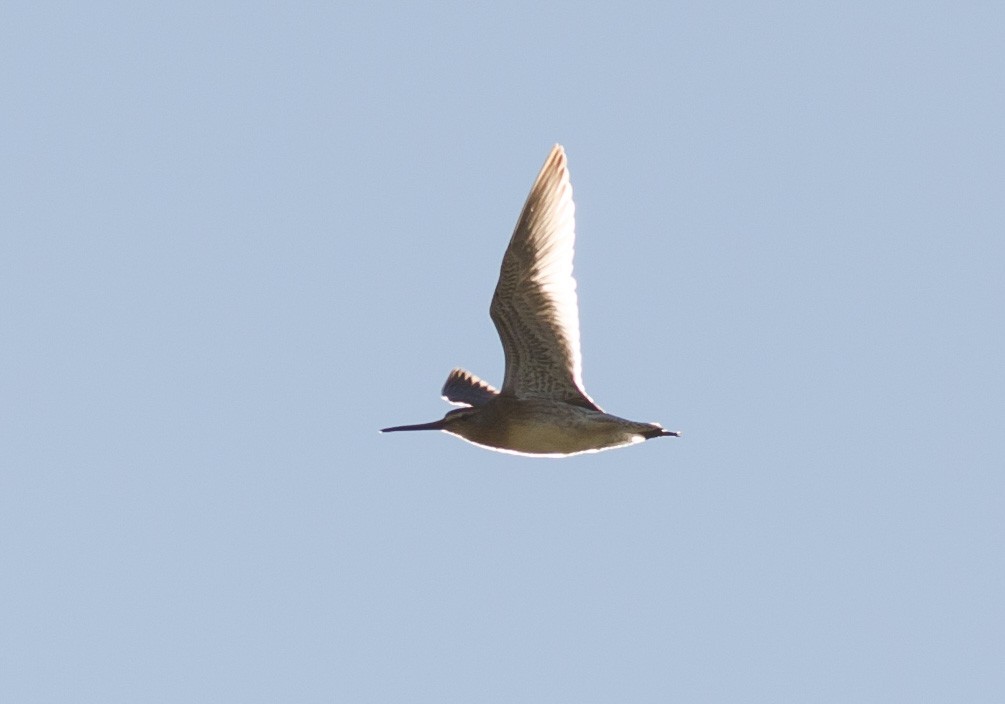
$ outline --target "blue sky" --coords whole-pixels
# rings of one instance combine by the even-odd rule
[[[998,702],[1005,699],[1005,478],[1004,405],[1005,115],[1003,11],[996,3],[631,3],[622,6],[426,4],[40,3],[6,5],[0,23],[2,190],[0,277],[0,700],[16,702],[595,702],[628,701]],[[585,388],[607,411],[684,431],[682,438],[565,460],[534,460],[484,451],[440,433],[379,436],[377,428],[440,418],[439,387],[454,365],[501,384],[503,358],[487,310],[503,250],[534,176],[555,141],[566,146],[577,205],[577,251]]]

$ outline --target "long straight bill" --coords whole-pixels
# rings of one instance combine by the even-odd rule
[[[444,426],[444,422],[442,418],[441,420],[420,424],[396,426],[382,429],[381,432],[413,431],[428,430],[442,430]]]

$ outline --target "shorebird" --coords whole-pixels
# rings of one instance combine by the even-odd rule
[[[564,148],[555,144],[535,180],[503,258],[500,275],[489,309],[505,354],[505,378],[499,391],[464,369],[452,369],[441,392],[444,399],[463,408],[451,410],[439,421],[385,428],[381,432],[441,430],[479,446],[498,451],[542,457],[559,457],[610,449],[662,436],[680,436],[680,432],[664,430],[658,423],[636,422],[605,413],[585,392],[582,381],[578,307],[573,262],[575,232],[574,207]]]

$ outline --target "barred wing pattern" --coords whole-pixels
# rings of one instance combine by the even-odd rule
[[[576,281],[573,276],[573,259],[575,235],[574,206],[564,150],[560,145],[555,145],[535,181],[504,256],[499,279],[490,308],[490,314],[499,334],[505,354],[505,376],[501,392],[521,398],[542,398],[560,401],[595,410],[601,410],[583,390]]]
[[[482,406],[500,393],[489,384],[467,371],[459,368],[454,368],[450,373],[441,391],[441,396],[452,404],[466,406]]]

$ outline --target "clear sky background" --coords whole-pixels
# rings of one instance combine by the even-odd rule
[[[7,702],[1005,702],[1005,46],[1000,2],[868,2],[490,3],[6,3],[0,14],[0,180],[0,700]],[[684,431],[683,437],[595,455],[548,461],[487,452],[441,433],[380,436],[378,427],[438,419],[448,408],[438,390],[455,364],[500,384],[503,357],[487,311],[502,254],[527,191],[553,142],[566,146],[577,203],[577,258],[586,390],[610,412]]]

